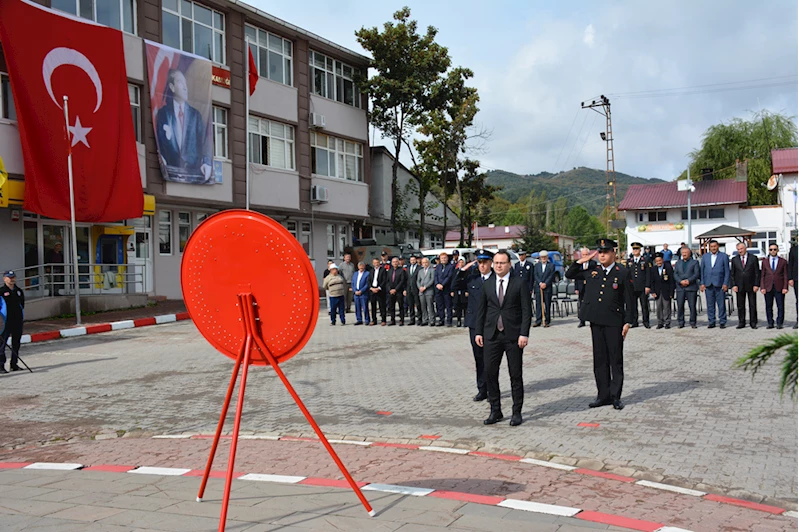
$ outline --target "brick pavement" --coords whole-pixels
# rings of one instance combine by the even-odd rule
[[[164,314],[172,314],[185,312],[185,305],[182,300],[167,300],[163,301],[149,301],[148,306],[95,313],[82,316],[82,324],[85,325],[105,323],[149,317]],[[76,317],[68,318],[51,318],[26,322],[24,326],[24,334],[32,334],[69,328],[76,325]]]
[[[468,401],[474,392],[471,356],[465,329],[329,327],[322,321],[304,352],[282,366],[326,433],[406,441],[431,433],[454,445],[523,454],[624,474],[638,472],[650,478],[703,488],[709,486],[735,496],[781,502],[786,507],[795,507],[797,427],[794,403],[776,395],[777,363],[769,364],[755,379],[729,366],[737,356],[773,335],[769,330],[632,330],[626,345],[625,411],[585,408],[594,393],[588,329],[576,329],[574,319],[562,319],[549,329],[535,329],[525,357],[526,404],[524,426],[513,429],[504,424],[486,428],[480,423],[488,407]],[[4,375],[0,395],[6,408],[0,445],[11,446],[33,441],[86,436],[102,432],[141,429],[154,432],[213,431],[232,363],[211,349],[188,322],[28,346],[21,355],[39,371],[32,375]],[[271,371],[256,367],[250,375],[243,429],[302,434],[311,430]],[[790,295],[788,320],[795,319]],[[502,390],[508,390],[507,376],[503,376]],[[581,428],[579,423],[600,424]]]

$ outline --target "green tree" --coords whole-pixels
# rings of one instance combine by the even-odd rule
[[[527,217],[526,218],[525,213],[522,206],[513,205],[507,209],[503,216],[499,225],[507,226],[518,225],[524,225]]]
[[[481,206],[485,205],[484,200],[492,196],[497,189],[495,187],[485,184],[486,174],[477,172],[479,165],[471,160],[466,169],[466,173],[461,181],[462,201],[463,209],[461,213],[461,247],[465,236],[466,245],[471,247],[474,235],[472,225],[476,221]]]
[[[513,241],[517,249],[522,249],[532,253],[542,249],[551,250],[557,249],[556,243],[553,238],[544,232],[541,226],[537,224],[534,216],[528,215],[525,220],[523,229],[519,237]]]
[[[566,220],[569,212],[568,198],[564,197],[561,197],[551,204],[549,220],[547,230],[553,232],[561,234],[566,234],[567,224]]]
[[[760,368],[779,350],[786,348],[786,353],[782,364],[779,391],[782,396],[787,389],[792,398],[796,398],[798,372],[797,374],[797,334],[781,334],[767,343],[753,349],[735,362],[735,366],[751,372],[753,379]]]
[[[735,118],[729,122],[712,126],[704,133],[701,147],[690,153],[690,167],[692,179],[700,179],[702,169],[712,168],[714,172],[714,179],[733,179],[736,174],[736,160],[743,161],[748,159],[748,199],[750,205],[768,205],[775,204],[777,200],[777,191],[768,191],[764,186],[771,174],[771,150],[777,148],[795,147],[797,143],[797,128],[793,118],[765,111],[753,112],[750,120]],[[685,171],[679,178],[685,178]]]
[[[391,140],[394,148],[394,160],[392,168],[391,200],[391,222],[396,243],[398,233],[397,222],[398,192],[397,176],[401,149],[428,111],[435,106],[433,95],[438,89],[442,74],[446,72],[450,65],[448,49],[435,42],[437,29],[429,25],[424,35],[417,33],[417,22],[410,19],[410,9],[406,6],[392,15],[395,22],[385,22],[382,31],[376,27],[368,28],[363,27],[354,34],[363,48],[372,54],[372,68],[377,73],[366,80],[361,72],[356,79],[359,87],[369,93],[371,99],[370,122],[380,130],[383,137]]]
[[[582,206],[575,206],[569,210],[566,219],[566,234],[575,237],[575,243],[578,245],[585,245],[591,248],[595,241],[600,238],[606,236],[605,228],[597,218],[590,215],[586,209]]]

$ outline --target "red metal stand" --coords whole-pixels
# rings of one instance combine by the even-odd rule
[[[234,367],[208,460],[197,497],[197,502],[201,502],[210,473],[240,368],[243,365],[238,397],[229,459],[218,531],[223,532],[225,527],[241,420],[248,369],[255,343],[266,358],[312,427],[370,516],[374,516],[374,511],[344,465],[280,368],[278,363],[259,334],[256,324],[255,303],[252,293],[238,293],[238,302],[245,333],[245,338]]]

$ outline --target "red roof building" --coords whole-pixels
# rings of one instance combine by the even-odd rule
[[[773,174],[782,174],[799,173],[799,163],[798,148],[792,148],[776,149],[771,151]]]
[[[687,191],[677,191],[677,182],[646,185],[631,185],[628,189],[624,198],[618,207],[620,211],[627,210],[642,210],[687,207]],[[691,196],[692,207],[732,204],[742,204],[747,202],[747,183],[733,180],[694,181],[695,190]]]

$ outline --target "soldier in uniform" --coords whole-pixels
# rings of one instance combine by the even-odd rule
[[[519,262],[512,268],[512,275],[519,277],[530,287],[531,294],[533,289],[533,265],[527,261],[527,251],[519,250],[517,253],[519,257]]]
[[[627,259],[626,265],[630,272],[634,288],[634,295],[637,302],[633,309],[633,318],[632,327],[638,327],[638,302],[641,306],[641,315],[643,324],[647,329],[650,328],[649,305],[648,297],[651,289],[652,275],[651,263],[646,258],[641,255],[642,244],[638,242],[634,242],[631,246],[633,255]]]
[[[476,317],[478,305],[482,291],[483,284],[493,273],[492,266],[493,252],[481,249],[476,252],[477,257],[475,261],[467,265],[456,274],[456,279],[465,277],[467,307],[466,311],[465,326],[469,328],[469,335],[476,367],[476,380],[478,392],[473,398],[474,402],[484,401],[487,397],[487,391],[484,373],[484,359],[483,348],[475,343],[476,329]]]
[[[585,294],[585,281],[581,278],[577,278],[575,281],[575,291],[578,296],[578,315],[579,321],[578,328],[585,327],[585,320],[582,313],[582,307]],[[582,264],[582,269],[585,270],[596,268],[597,262],[592,259]],[[586,256],[590,254],[590,250],[586,247],[581,247],[580,256]]]
[[[8,373],[5,369],[6,356],[5,352],[8,340],[11,339],[11,348],[10,371],[17,371],[21,369],[18,365],[20,344],[23,330],[25,298],[24,293],[16,284],[16,274],[12,269],[3,273],[4,284],[0,285],[0,296],[5,307],[3,315],[5,319],[5,326],[0,337],[1,344],[0,349],[0,373]]]
[[[594,372],[598,393],[596,400],[589,404],[590,409],[612,404],[615,410],[623,410],[624,404],[621,400],[623,381],[623,342],[634,320],[633,310],[635,306],[631,273],[627,268],[616,263],[615,242],[609,239],[599,239],[597,243],[598,251],[582,255],[580,259],[571,264],[565,275],[569,279],[581,279],[586,282],[581,318],[590,322],[592,335]],[[596,256],[599,262],[594,268],[583,270],[582,265]]]

